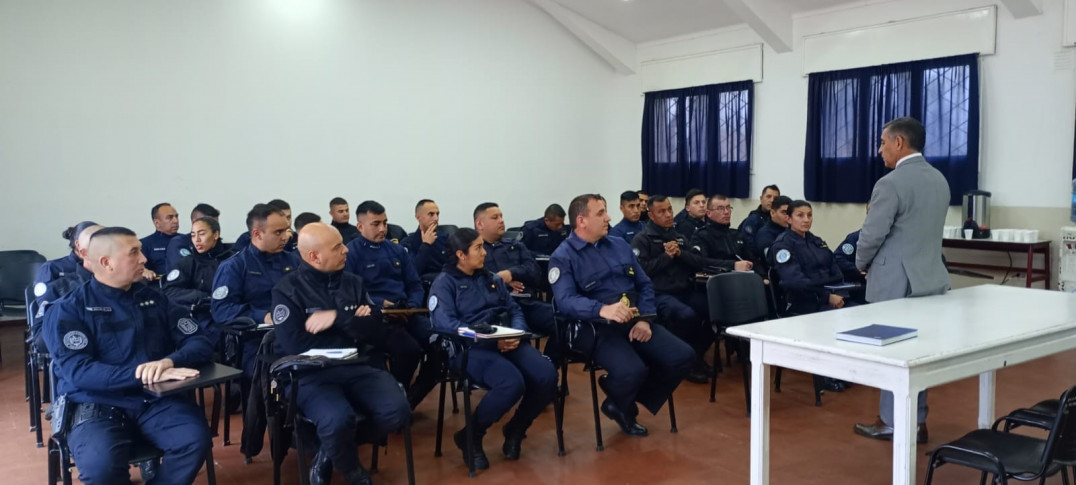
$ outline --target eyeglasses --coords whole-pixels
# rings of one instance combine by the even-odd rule
[[[712,209],[711,210],[718,212],[730,212],[734,209],[733,208],[732,206],[719,206]]]

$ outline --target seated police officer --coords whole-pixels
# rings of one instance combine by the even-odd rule
[[[61,235],[67,241],[71,251],[67,256],[43,262],[38,269],[34,278],[35,290],[39,287],[43,289],[45,285],[52,281],[77,272],[83,267],[85,244],[80,244],[79,237],[84,230],[98,225],[91,221],[83,221],[74,226],[66,228]]]
[[[518,295],[536,291],[541,277],[541,270],[525,243],[503,238],[506,230],[502,212],[498,205],[490,201],[477,206],[474,212],[475,229],[483,239],[486,257],[485,269],[496,273],[507,286],[512,294]],[[516,302],[523,312],[528,330],[548,336],[555,331],[552,306],[534,297],[517,297]]]
[[[376,309],[422,309],[424,293],[422,283],[407,251],[399,245],[386,240],[388,224],[384,206],[374,201],[364,201],[356,209],[359,237],[348,243],[346,270],[361,277]],[[386,319],[377,335],[370,338],[372,342],[389,356],[391,372],[407,390],[412,408],[416,407],[430,390],[435,387],[439,373],[438,352],[430,352],[429,358],[422,362],[423,353],[433,349],[434,334],[428,316],[417,313],[406,316],[393,316]],[[412,378],[421,361],[423,365],[413,385]]]
[[[489,462],[482,448],[482,439],[489,427],[499,420],[519,401],[519,405],[513,416],[503,427],[504,442],[502,450],[507,460],[517,460],[521,452],[521,443],[528,428],[554,397],[557,373],[551,361],[545,358],[525,340],[515,339],[477,340],[470,351],[466,371],[475,383],[490,390],[475,409],[473,423],[474,448],[473,461],[476,469],[488,469]],[[523,313],[509,294],[511,290],[499,276],[484,268],[487,258],[485,247],[488,243],[475,230],[460,228],[447,241],[447,264],[432,286],[429,306],[433,323],[439,331],[453,333],[460,327],[483,323],[500,325],[525,330]],[[466,428],[454,434],[454,441],[461,450],[466,464]],[[462,364],[459,353],[452,362],[457,368]]]
[[[206,216],[193,222],[190,238],[193,244],[194,252],[180,259],[175,268],[170,271],[165,278],[163,291],[173,303],[191,310],[191,315],[212,342],[217,342],[219,338],[219,330],[213,322],[210,309],[214,278],[221,263],[234,254],[221,240],[219,224],[216,219]]]
[[[563,208],[558,204],[552,204],[546,208],[543,218],[528,221],[523,225],[520,240],[535,254],[550,255],[568,235],[570,228],[563,225],[566,214]]]
[[[179,260],[195,252],[192,238],[185,235],[181,235],[171,239],[166,250],[166,270],[170,272],[178,264]],[[192,225],[191,233],[195,232],[193,228],[195,221],[204,217],[209,217],[219,222],[219,211],[215,208],[208,204],[202,203],[198,203],[191,212],[190,217],[190,221]]]
[[[593,359],[609,373],[598,380],[607,396],[601,407],[602,412],[617,423],[625,433],[634,436],[645,436],[649,431],[635,420],[638,413],[637,401],[655,415],[689,371],[695,358],[692,348],[662,327],[643,320],[633,321],[637,313],[654,314],[656,309],[652,284],[627,243],[618,238],[607,237],[609,220],[604,199],[598,194],[585,194],[574,198],[568,210],[574,232],[551,256],[548,278],[552,286],[557,308],[565,317],[592,321],[603,319],[607,322],[595,323],[597,335],[581,330],[575,340],[576,348],[590,349],[597,338]]]
[[[415,211],[415,217],[418,223],[418,229],[404,238],[399,244],[408,250],[418,273],[423,280],[430,282],[440,273],[446,261],[444,252],[448,234],[444,231],[439,229],[439,207],[433,200],[423,199],[416,204]]]
[[[645,223],[649,221],[649,215],[648,208],[647,204],[650,196],[642,190],[635,191],[639,197],[640,219],[639,217],[640,222]]]
[[[674,219],[674,225],[677,231],[688,240],[693,236],[695,232],[705,226],[706,222],[706,206],[707,198],[704,192],[699,189],[690,189],[685,196],[685,207],[678,213]],[[651,210],[648,205],[648,210]]]
[[[288,225],[289,239],[285,247],[285,251],[292,252],[297,250],[298,234],[298,230],[292,230],[292,211],[289,203],[281,199],[273,199],[266,203],[268,204],[277,207],[284,215]]]
[[[240,317],[248,317],[256,323],[272,323],[271,306],[271,290],[284,275],[298,267],[299,260],[294,252],[284,252],[290,237],[289,224],[282,211],[277,207],[266,204],[256,204],[247,214],[247,225],[250,229],[250,246],[220,263],[214,278],[211,306],[212,319],[218,324],[224,324]],[[260,343],[257,339],[249,339],[244,343],[242,368],[248,377],[253,376],[253,368],[258,347]]]
[[[377,355],[368,355],[369,347],[361,340],[364,326],[379,321],[378,317],[372,317],[369,299],[360,277],[344,271],[347,250],[338,231],[329,225],[317,222],[305,225],[299,235],[298,250],[302,259],[298,269],[284,276],[272,290],[273,316],[276,332],[275,349],[278,354],[297,355],[314,348],[359,348],[359,356],[345,365],[330,366],[305,373],[299,377],[297,403],[307,418],[314,422],[320,442],[310,473],[310,484],[328,484],[332,468],[341,473],[349,484],[368,484],[372,480],[358,460],[356,437],[357,414],[369,416],[375,441],[403,427],[411,417],[405,394],[392,376],[376,366]]]
[[[773,200],[780,195],[780,189],[775,185],[767,185],[763,190],[760,199],[760,204],[756,209],[751,211],[745,219],[738,225],[738,230],[743,237],[748,246],[755,248],[756,246],[754,239],[759,230],[770,220],[770,214]]]
[[[294,220],[295,230],[296,234],[297,233],[301,232],[302,228],[311,223],[317,222],[321,222],[321,217],[316,214],[308,212],[304,212],[297,215]]]
[[[30,325],[31,339],[41,349],[45,347],[41,330],[45,312],[51,303],[57,301],[92,278],[92,274],[85,264],[90,239],[102,226],[87,221],[65,231],[65,235],[72,237],[73,252],[66,257],[46,262],[39,270],[33,290],[38,307]],[[72,260],[77,261],[77,266],[72,264]]]
[[[612,237],[618,237],[628,243],[629,245],[637,233],[641,232],[644,227],[644,222],[640,220],[643,208],[646,204],[635,191],[625,191],[620,196],[620,203],[619,207],[623,217],[618,223],[609,230],[608,235]]]
[[[145,257],[140,251],[140,242],[132,231],[125,228],[101,228],[91,237],[87,259],[93,270],[93,278],[53,305],[47,314],[43,332],[55,366],[57,394],[66,397],[65,411],[59,411],[69,422],[67,443],[84,484],[130,483],[128,460],[135,432],[164,452],[154,483],[192,483],[211,446],[208,427],[201,410],[187,397],[150,398],[142,391],[145,384],[197,376],[196,367],[210,361],[213,347],[196,324],[175,307],[170,308],[167,298],[156,289],[142,282]]]
[[[839,246],[834,251],[834,257],[838,266],[841,270],[844,277],[845,282],[861,284],[860,287],[849,290],[849,296],[852,301],[861,304],[866,303],[865,294],[866,279],[863,273],[859,271],[855,264],[856,253],[860,234],[860,229],[849,233]],[[869,212],[869,203],[865,209]]]
[[[330,206],[331,226],[335,228],[340,232],[344,242],[346,244],[358,237],[359,233],[356,227],[350,224],[350,210],[348,202],[343,197],[334,197],[330,202]]]
[[[666,196],[654,194],[648,201],[650,219],[643,231],[636,235],[631,244],[641,266],[652,282],[659,319],[678,337],[693,348],[696,358],[693,367],[686,377],[692,383],[707,383],[713,371],[703,359],[704,352],[715,341],[708,318],[708,304],[704,288],[695,283],[696,272],[716,271],[715,264],[696,252],[684,250],[686,244],[685,237],[673,228],[674,216],[671,202]]]
[[[788,208],[792,201],[788,196],[777,196],[771,204],[770,218],[756,233],[754,239],[755,244],[754,248],[756,256],[764,263],[772,259],[770,255],[770,248],[779,235],[785,232],[789,225],[790,219]]]
[[[179,224],[177,211],[167,202],[155,205],[151,210],[151,217],[156,231],[149,236],[143,237],[140,241],[142,245],[141,249],[147,260],[145,278],[150,279],[157,279],[165,274],[167,265],[166,256],[168,246],[172,239],[179,236],[178,232]]]
[[[707,202],[707,224],[696,232],[690,239],[689,245],[692,249],[708,259],[722,271],[751,271],[755,265],[751,262],[755,259],[753,251],[746,243],[739,231],[731,228],[730,223],[733,208],[729,199],[723,195],[717,194],[710,197]]]

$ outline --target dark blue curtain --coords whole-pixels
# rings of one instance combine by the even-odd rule
[[[723,194],[731,197],[744,198],[749,196],[753,87],[753,81],[738,82],[646,93],[642,129],[643,190],[648,193],[682,197],[690,188],[700,188],[708,194]]]
[[[950,185],[952,205],[960,204],[963,192],[978,188],[979,109],[979,87],[978,54],[814,74],[809,75],[808,116],[804,168],[805,195],[810,201],[861,203],[868,201],[875,182],[887,172],[877,151],[883,125],[897,117],[910,116],[921,121],[926,129],[926,143],[923,156],[945,175]]]

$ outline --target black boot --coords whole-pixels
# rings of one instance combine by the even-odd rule
[[[309,473],[310,475],[309,480],[311,485],[328,485],[331,481],[333,468],[328,454],[319,449],[315,455],[311,465]]]
[[[472,456],[475,470],[483,470],[489,468],[489,461],[483,450],[482,442],[485,432],[480,433],[476,432],[473,438],[473,445],[474,447]],[[454,441],[458,448],[461,450],[464,464],[469,466],[467,459],[467,454],[466,450],[467,444],[467,440],[466,436],[467,428],[464,428],[454,434]]]
[[[526,435],[526,429],[530,426],[524,425],[514,416],[503,428],[503,432],[505,439],[502,450],[507,460],[518,460],[521,453],[521,444]]]
[[[345,481],[348,485],[372,485],[372,478],[368,472],[360,465],[359,468],[350,472],[344,473]]]

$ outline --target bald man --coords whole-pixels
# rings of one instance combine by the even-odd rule
[[[300,379],[297,402],[304,414],[314,421],[321,444],[310,471],[310,484],[328,484],[333,469],[343,474],[349,484],[371,484],[368,472],[362,468],[357,456],[356,425],[358,413],[369,417],[376,438],[380,439],[389,433],[400,429],[410,420],[410,407],[403,389],[392,375],[371,365],[379,358],[377,353],[371,355],[370,336],[382,326],[380,317],[372,314],[371,303],[360,277],[344,271],[348,250],[338,229],[320,222],[305,225],[298,236],[298,250],[302,259],[299,269],[285,276],[272,290],[272,315],[276,330],[276,351],[280,354],[294,355],[316,348],[356,348],[359,354],[346,365],[331,366],[304,374]]]
[[[126,228],[112,227],[100,229],[90,237],[86,260],[94,277],[54,304],[45,315],[43,334],[55,365],[57,394],[67,400],[64,415],[68,417],[67,442],[83,483],[129,483],[128,459],[135,432],[165,453],[156,476],[177,483],[192,483],[210,447],[209,430],[202,412],[187,395],[151,398],[142,391],[145,384],[167,380],[191,378],[199,374],[194,368],[211,361],[214,347],[182,309],[171,305],[157,288],[142,283],[146,260],[135,233]]]

